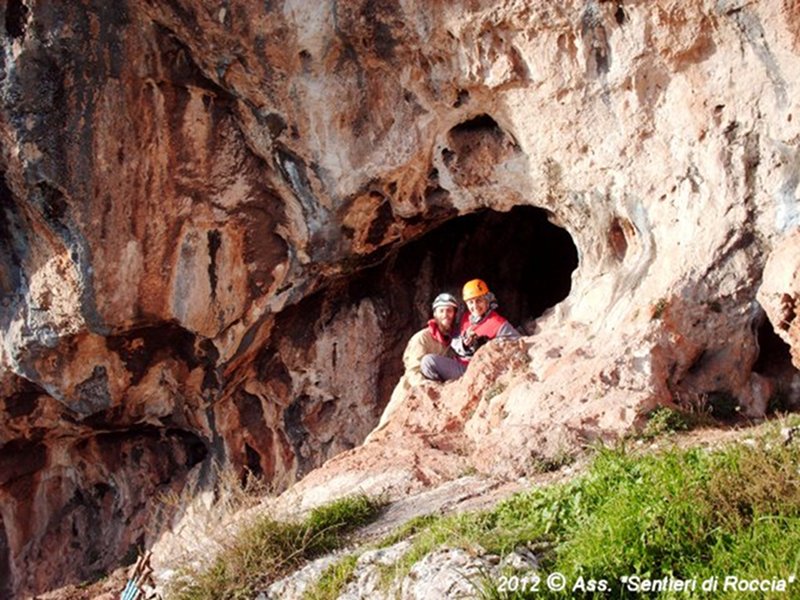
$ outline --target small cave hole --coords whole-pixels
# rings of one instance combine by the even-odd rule
[[[614,14],[615,19],[618,25],[623,26],[626,21],[626,15],[622,3],[619,3],[616,10]]]
[[[759,349],[758,356],[752,368],[753,372],[769,379],[773,382],[774,388],[768,407],[768,412],[797,410],[800,406],[800,398],[793,384],[798,374],[792,363],[790,347],[775,331],[771,322],[764,316],[756,334]]]
[[[6,30],[9,36],[15,39],[23,37],[25,33],[27,17],[29,10],[22,0],[10,0],[6,6],[5,19],[5,24]]]
[[[494,167],[516,156],[520,149],[515,139],[501,128],[493,118],[486,114],[481,114],[454,126],[448,133],[448,154],[443,153],[444,163],[451,169],[453,178],[458,184],[467,187],[483,185],[492,182]]]
[[[247,469],[242,477],[242,484],[245,485],[247,484],[248,475],[259,479],[263,478],[264,473],[261,464],[261,457],[259,453],[248,444],[245,444],[246,463]]]
[[[463,89],[458,91],[457,97],[453,105],[454,108],[458,108],[466,104],[470,100],[470,95],[468,91]]]
[[[490,116],[486,114],[482,114],[463,122],[452,128],[451,134],[456,136],[466,134],[489,131],[502,135],[502,130],[496,121]]]
[[[209,456],[209,449],[203,441],[196,433],[180,429],[167,429],[164,433],[162,439],[172,443],[174,447],[181,448],[184,457],[183,464],[176,463],[175,467],[182,467],[187,472],[196,465],[204,461]],[[181,456],[176,451],[176,457]]]
[[[794,374],[795,370],[791,362],[790,346],[775,332],[771,322],[765,317],[758,328],[757,335],[759,353],[756,361],[753,366],[752,371],[767,377],[783,377]]]

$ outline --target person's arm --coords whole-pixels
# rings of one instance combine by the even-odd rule
[[[417,333],[410,338],[403,355],[403,362],[406,373],[420,373],[420,364],[423,357],[427,352],[424,346],[421,333]]]

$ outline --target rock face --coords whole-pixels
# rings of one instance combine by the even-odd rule
[[[365,551],[358,556],[350,581],[338,596],[339,600],[388,600],[398,598],[402,600],[425,600],[431,598],[441,598],[467,600],[485,597],[492,584],[497,588],[502,577],[508,578],[510,573],[515,573],[517,577],[528,577],[527,583],[532,589],[539,571],[538,558],[528,548],[519,547],[502,559],[476,546],[467,551],[462,549],[443,547],[430,552],[417,561],[407,574],[387,580],[386,574],[398,569],[398,564],[412,545],[408,539],[385,548]],[[257,600],[301,600],[316,584],[325,568],[335,563],[340,557],[328,556],[317,560],[288,577],[272,584],[267,592],[256,596]]]
[[[796,3],[693,0],[686,2],[400,2],[98,1],[10,0],[0,7],[0,414],[0,596],[33,593],[92,576],[155,541],[181,516],[163,497],[213,485],[214,461],[253,471],[282,490],[334,455],[347,451],[307,482],[308,504],[372,474],[400,490],[434,484],[466,468],[513,475],[582,439],[623,432],[659,402],[761,416],[776,389],[795,402],[787,347],[773,333],[756,296],[768,256],[774,251],[761,301],[779,334],[797,351],[796,320],[787,318],[796,297],[799,153],[800,22]],[[417,391],[382,440],[354,450],[375,424],[397,378],[404,341],[424,322],[431,297],[476,276],[485,278],[501,300],[502,311],[531,335],[514,348],[487,348],[463,382]]]

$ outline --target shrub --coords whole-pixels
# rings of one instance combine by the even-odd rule
[[[652,439],[661,435],[690,429],[690,425],[689,420],[685,414],[669,407],[661,406],[656,408],[647,415],[647,422],[642,431],[640,436],[644,439]]]

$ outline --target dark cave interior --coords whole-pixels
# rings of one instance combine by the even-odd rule
[[[568,296],[571,286],[571,276],[578,264],[578,252],[568,231],[549,222],[547,211],[534,207],[515,207],[507,213],[485,210],[451,220],[402,247],[384,266],[385,277],[397,288],[404,287],[417,298],[424,296],[424,303],[417,308],[427,312],[419,316],[421,324],[428,316],[428,303],[440,291],[449,291],[460,299],[462,284],[471,279],[482,278],[499,300],[499,311],[519,328]]]

